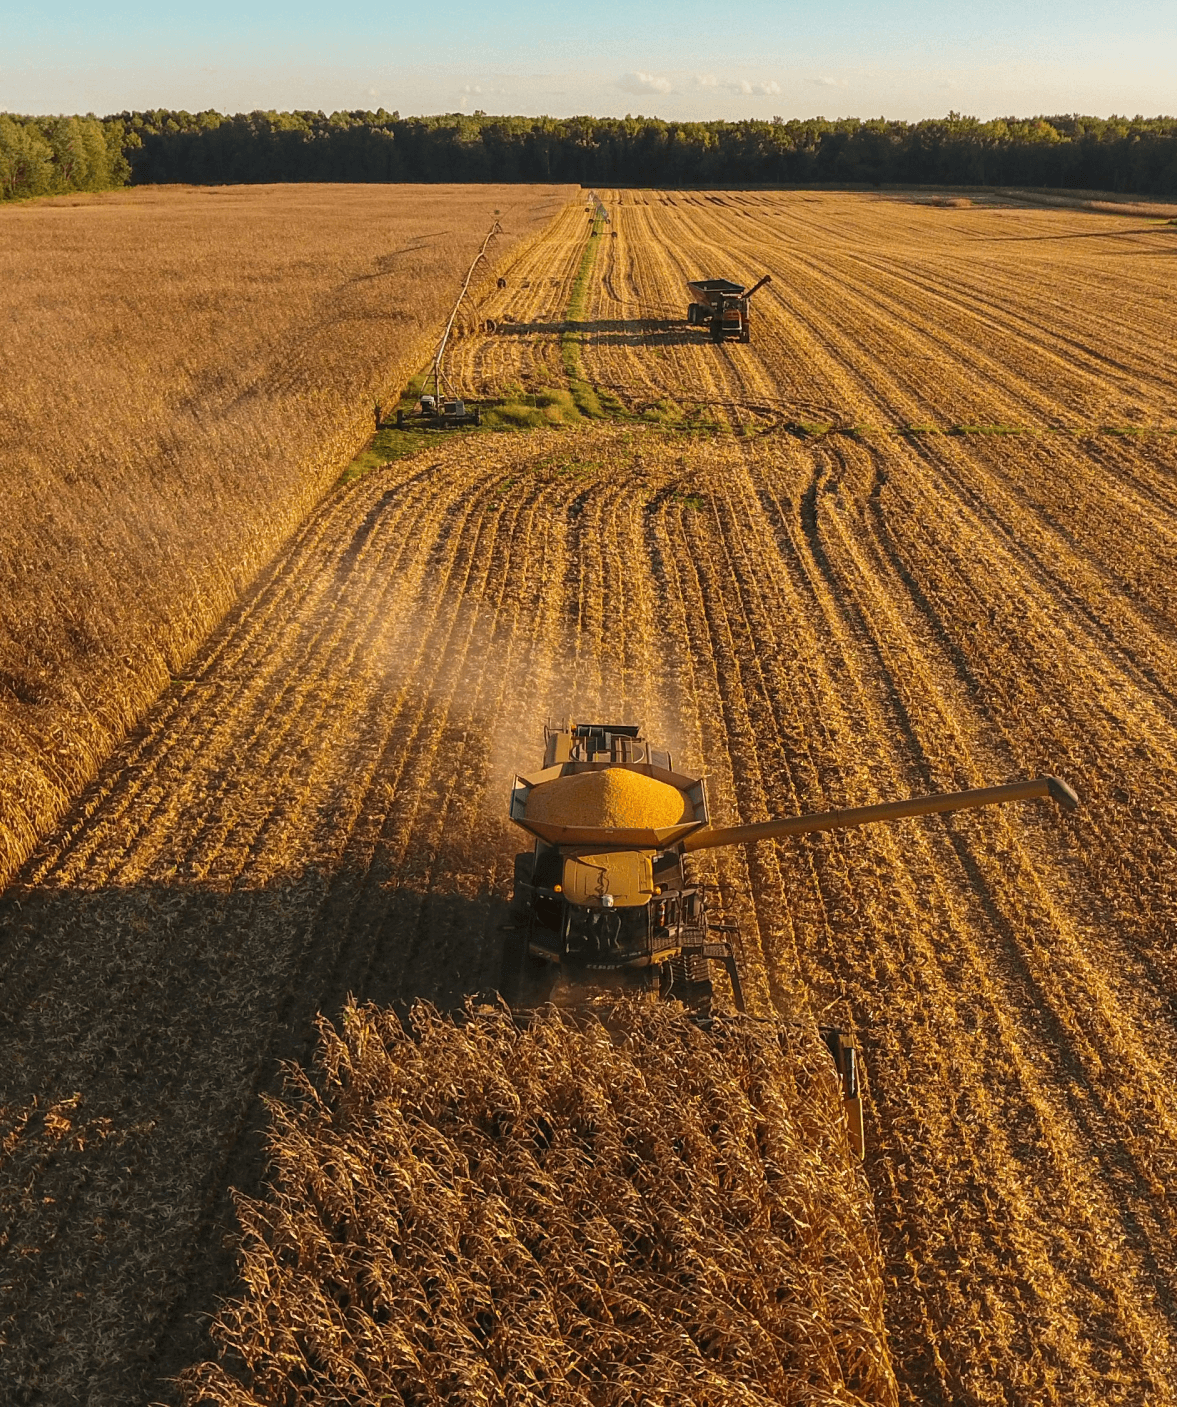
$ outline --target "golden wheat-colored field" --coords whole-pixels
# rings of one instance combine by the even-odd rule
[[[496,213],[506,230],[495,257],[536,235],[569,195],[558,187],[280,186],[142,189],[34,202],[0,212],[0,491],[6,508],[0,526],[0,884],[5,880],[237,596],[319,498],[372,430],[374,402],[395,397],[426,354]]]
[[[319,1082],[297,1077],[277,1113],[270,1151],[280,1190],[273,1201],[241,1201],[247,1298],[223,1312],[214,1334],[245,1372],[206,1363],[186,1380],[188,1401],[247,1407],[332,1400],[607,1405],[843,1404],[894,1407],[897,1399],[882,1320],[882,1288],[868,1192],[845,1139],[838,1086],[825,1048],[812,1026],[727,1019],[706,1033],[665,1009],[624,1002],[575,1019],[552,1008],[521,1029],[502,1007],[462,1012],[458,1024],[417,1006],[405,1026],[377,1008],[346,1009],[339,1034],[326,1023]]]
[[[1170,295],[1177,229],[1161,215],[1091,213],[999,199],[937,206],[927,198],[803,193],[624,192],[604,197],[610,219],[597,244],[586,311],[574,335],[591,382],[639,413],[665,421],[699,416],[750,430],[784,424],[882,430],[1057,431],[1177,429],[1170,349],[1177,336],[1177,315]],[[471,383],[493,393],[509,382],[561,385],[559,342],[568,335],[563,313],[571,274],[590,237],[590,217],[575,203],[566,210],[553,237],[523,252],[507,269],[507,287],[490,293],[483,307],[498,326],[496,337],[471,345],[463,368]],[[774,280],[752,300],[753,341],[714,355],[704,332],[685,326],[688,278],[725,277],[751,285],[765,272]]]
[[[853,1029],[869,1064],[866,1173],[874,1201],[890,1354],[903,1404],[1155,1404],[1177,1402],[1176,1099],[1177,608],[1173,600],[1177,440],[1163,354],[1174,316],[1164,294],[1177,234],[1141,218],[1064,209],[953,207],[833,194],[634,196],[610,204],[619,237],[594,237],[578,203],[512,260],[482,306],[497,331],[463,337],[454,363],[469,384],[560,386],[570,360],[630,417],[573,429],[459,437],[330,494],[112,760],[91,792],[0,901],[0,1105],[0,1343],[19,1392],[101,1404],[168,1396],[162,1379],[210,1353],[199,1318],[234,1288],[232,1184],[257,1194],[265,1158],[257,1091],[273,1088],[277,1059],[311,1060],[315,1012],[339,1013],[349,992],[387,1006],[424,996],[445,1010],[495,986],[517,836],[504,818],[512,771],[535,761],[546,715],[636,719],[707,780],[718,824],[1058,771],[1083,797],[1074,817],[1039,804],[701,854],[716,906],[740,924],[741,967],[755,1012]],[[693,275],[775,275],[754,306],[753,343],[715,347],[671,318],[676,263]],[[583,318],[564,316],[579,273],[587,279]]]

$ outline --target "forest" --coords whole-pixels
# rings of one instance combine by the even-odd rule
[[[131,168],[123,152],[128,138],[124,125],[118,118],[22,117],[0,113],[0,200],[79,191],[94,191],[125,185],[131,178]]]
[[[1059,116],[983,121],[956,113],[913,123],[873,119],[672,122],[648,117],[602,118],[500,117],[481,112],[405,118],[384,110],[331,113],[257,111],[247,114],[154,110],[97,118],[0,116],[0,199],[133,184],[239,184],[289,182],[574,182],[617,186],[900,185],[910,184],[1049,187],[1177,196],[1177,118]]]

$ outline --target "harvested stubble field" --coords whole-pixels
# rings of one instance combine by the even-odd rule
[[[664,420],[697,416],[748,429],[785,424],[884,431],[1177,430],[1171,348],[1177,338],[1177,314],[1171,294],[1177,250],[1177,228],[1160,216],[1110,215],[1000,201],[933,206],[927,198],[806,193],[624,192],[604,196],[610,222],[598,244],[584,314],[573,332],[588,379],[635,411]],[[585,209],[575,205],[564,212],[552,238],[523,251],[508,270],[507,288],[491,292],[483,307],[500,328],[495,338],[470,344],[463,368],[470,382],[492,392],[509,383],[561,385],[559,342],[570,334],[564,315],[571,278],[590,237]],[[723,276],[751,284],[766,272],[774,279],[752,302],[753,341],[714,353],[704,332],[685,326],[688,278]]]
[[[331,186],[146,189],[38,201],[0,211],[0,495],[5,505],[0,540],[0,884],[5,881],[131,726],[329,486],[372,430],[374,403],[397,395],[436,337],[479,243],[501,210],[501,254],[538,233],[567,199],[566,187]]]
[[[255,1191],[263,1159],[256,1098],[280,1057],[310,1059],[315,1011],[339,1012],[349,992],[387,1005],[425,996],[445,1009],[494,984],[516,838],[504,818],[510,772],[534,759],[545,715],[632,716],[707,778],[719,823],[1058,771],[1084,798],[1074,818],[1034,805],[703,854],[718,906],[740,922],[745,986],[760,1013],[813,1014],[856,1031],[870,1065],[867,1172],[878,1222],[889,1341],[903,1403],[1163,1404],[1177,1401],[1177,1030],[1177,784],[1177,436],[1162,351],[1176,329],[1164,294],[1177,234],[1138,219],[1069,210],[945,208],[861,196],[626,195],[592,265],[580,206],[508,268],[500,299],[534,330],[463,339],[466,374],[560,386],[570,345],[582,370],[639,415],[657,401],[764,434],[685,434],[635,420],[514,436],[467,436],[375,472],[333,495],[309,520],[2,900],[0,954],[4,1363],[24,1401],[124,1402],[167,1393],[158,1380],[209,1351],[195,1319],[233,1286],[231,1183]],[[692,273],[752,274],[779,265],[749,346],[711,347],[647,305],[678,260]],[[569,328],[558,307],[588,266],[587,325]],[[1013,430],[965,434],[965,416]],[[596,310],[620,294],[631,303],[610,320]]]

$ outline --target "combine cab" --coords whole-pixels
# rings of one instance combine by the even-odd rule
[[[713,342],[733,341],[750,342],[749,301],[756,292],[771,281],[770,275],[765,275],[751,289],[725,279],[703,279],[689,282],[687,286],[692,300],[687,307],[687,321],[690,326],[708,327]]]
[[[639,990],[685,1003],[701,1026],[711,1023],[713,962],[726,970],[736,1008],[744,1011],[744,996],[735,948],[736,926],[711,918],[705,888],[692,877],[687,856],[696,850],[1048,796],[1070,809],[1079,803],[1070,788],[1054,776],[988,788],[722,828],[711,828],[703,780],[675,770],[670,753],[653,748],[634,725],[570,724],[561,729],[546,728],[543,767],[514,779],[509,818],[534,837],[534,849],[516,857],[514,920],[504,952],[503,991],[514,1005],[528,1007],[553,998],[558,988],[587,994],[600,987]],[[853,1143],[861,1153],[860,1061],[854,1042],[838,1030],[824,1033],[841,1079]]]

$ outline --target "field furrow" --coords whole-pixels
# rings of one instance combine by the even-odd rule
[[[615,217],[621,256],[635,261],[627,277],[634,308],[618,302],[621,279],[613,273],[602,290],[611,317],[591,356],[595,378],[631,403],[701,391],[724,403],[714,375],[726,365],[742,390],[734,399],[791,418],[891,427],[927,424],[1086,429],[1105,424],[1177,428],[1177,407],[1164,353],[1165,339],[1177,330],[1160,293],[1160,274],[1174,246],[1170,232],[1132,219],[1006,209],[943,212],[893,199],[823,198],[824,220],[814,221],[810,196],[780,194],[735,215],[731,206],[708,202],[622,202]],[[754,302],[755,345],[706,349],[703,334],[683,327],[687,276],[726,276],[751,282],[765,271],[775,280]],[[1074,272],[1076,246],[1086,255],[1086,266]],[[1090,234],[1100,246],[1094,251],[1082,241]]]
[[[753,1010],[853,1030],[868,1064],[867,1159],[887,1286],[887,1327],[905,1406],[1136,1407],[1177,1403],[1177,865],[1177,440],[1167,349],[1177,331],[1166,281],[1174,235],[1140,218],[994,203],[936,209],[917,195],[607,191],[602,232],[575,200],[478,290],[447,367],[462,391],[507,399],[532,390],[596,388],[612,419],[512,434],[458,435],[337,489],[313,513],[0,899],[0,1345],[18,1401],[171,1401],[165,1378],[209,1353],[203,1319],[234,1287],[232,1186],[258,1193],[264,1172],[262,1095],[278,1088],[281,1061],[308,1059],[316,1013],[337,1014],[350,994],[398,1008],[421,996],[447,1009],[495,987],[520,834],[505,819],[512,772],[534,765],[546,719],[634,720],[706,778],[712,821],[725,824],[1058,772],[1083,798],[1074,816],[1038,803],[692,855],[735,939]],[[715,346],[683,320],[688,276],[758,277],[774,276],[753,304],[752,342]]]

